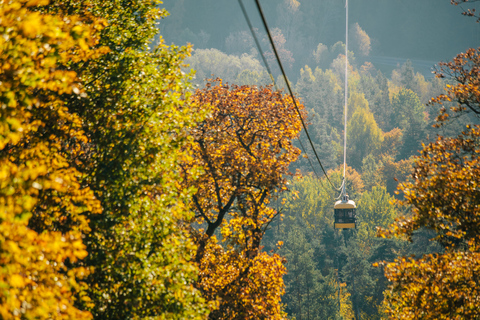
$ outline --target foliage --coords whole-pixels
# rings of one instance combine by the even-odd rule
[[[402,130],[398,128],[395,128],[390,131],[383,134],[383,139],[381,147],[379,151],[380,155],[388,157],[396,158],[401,149],[403,145],[403,134]]]
[[[390,130],[397,124],[390,123],[390,115],[393,111],[391,106],[389,94],[388,80],[386,78],[379,70],[376,75],[370,82],[368,75],[363,74],[360,83],[360,91],[365,93],[366,97],[369,102],[369,106],[374,114],[375,119],[380,128],[384,131]]]
[[[64,100],[71,98],[76,99],[80,92],[77,74],[60,66],[70,61],[84,63],[99,56],[107,50],[90,50],[98,42],[97,33],[104,25],[101,19],[94,19],[89,23],[77,15],[62,16],[46,15],[31,11],[49,3],[46,1],[12,1],[0,3],[0,83],[0,101],[2,105],[0,113],[0,236],[0,316],[4,319],[90,319],[91,314],[74,306],[75,300],[89,301],[84,292],[85,287],[81,280],[89,273],[84,267],[73,268],[69,266],[87,255],[82,239],[82,232],[89,232],[88,222],[82,215],[86,210],[98,215],[101,207],[90,189],[79,184],[80,172],[70,165],[72,158],[81,154],[77,143],[89,141],[81,127],[81,119],[65,107]],[[37,210],[41,212],[43,224],[55,225],[55,229],[39,233],[28,227],[36,219],[31,216]],[[78,141],[69,148],[65,148],[73,141]]]
[[[347,284],[347,289],[350,294],[350,298],[352,303],[352,308],[355,316],[354,319],[359,319],[363,318],[372,319],[377,312],[377,307],[373,298],[374,288],[374,280],[370,275],[372,267],[370,262],[366,258],[366,248],[362,248],[361,243],[359,240],[358,234],[353,234],[350,238],[346,245],[348,254],[346,263],[343,267],[342,272],[344,280]]]
[[[379,168],[378,173],[385,185],[387,189],[388,193],[392,195],[397,193],[397,187],[401,182],[405,182],[411,175],[413,164],[413,159],[408,159],[397,161],[391,156],[388,155],[382,158],[382,167]],[[399,194],[400,198],[403,194]]]
[[[328,214],[330,210],[328,210],[331,205],[328,199],[329,190],[325,188],[324,181],[320,182],[312,175],[306,175],[292,179],[289,183],[289,193],[286,197],[282,208],[286,216],[290,215],[295,216],[295,213],[299,213],[303,222],[307,226],[315,230],[317,227],[327,225],[333,225],[333,215]]]
[[[287,305],[286,311],[291,315],[299,319],[334,319],[339,307],[337,298],[338,286],[332,273],[324,277],[316,267],[314,256],[314,244],[306,239],[307,231],[299,228],[301,224],[296,221],[292,221],[294,224],[289,230],[285,238],[285,245],[280,252],[286,257],[288,273],[285,277],[288,295],[286,295],[284,301]]]
[[[286,189],[288,166],[299,156],[299,151],[291,142],[298,136],[301,126],[297,112],[290,97],[272,91],[272,87],[231,86],[223,84],[218,78],[201,90],[197,90],[191,101],[197,105],[211,105],[213,113],[190,132],[194,142],[189,146],[193,155],[184,166],[185,183],[196,188],[191,205],[196,215],[193,221],[200,228],[192,228],[191,232],[198,245],[196,260],[200,265],[201,273],[198,285],[211,301],[219,300],[219,308],[212,313],[212,318],[232,319],[281,318],[280,299],[283,289],[281,258],[276,255],[270,256],[260,253],[260,243],[266,229],[278,212],[267,206],[275,194]],[[201,166],[204,171],[198,179],[192,179],[191,170]],[[258,286],[262,273],[269,276],[261,281],[267,281],[268,285]],[[254,280],[255,286],[246,291],[242,286]],[[217,243],[216,233],[221,233],[223,247]],[[226,259],[220,264],[214,262],[220,254]],[[264,268],[256,274],[252,272],[257,268]],[[228,271],[229,265],[236,271]],[[226,271],[232,277],[224,277]],[[218,275],[210,281],[211,275]]]
[[[193,286],[197,270],[191,259],[196,249],[178,223],[191,215],[184,204],[192,193],[179,185],[179,162],[189,155],[179,150],[188,140],[185,129],[203,117],[203,112],[185,103],[188,76],[182,74],[183,59],[189,54],[187,48],[167,47],[162,42],[155,48],[148,48],[157,30],[156,21],[166,15],[166,11],[159,9],[157,1],[134,1],[119,3],[115,1],[53,1],[41,11],[61,15],[67,12],[74,12],[89,19],[102,16],[108,24],[100,33],[97,46],[110,48],[107,53],[85,63],[64,61],[62,69],[75,71],[81,79],[81,95],[69,98],[66,102],[67,111],[81,118],[78,125],[87,139],[72,141],[65,148],[69,153],[73,146],[78,147],[79,154],[68,164],[81,172],[80,185],[91,190],[103,209],[102,215],[90,210],[84,210],[83,217],[88,223],[89,230],[82,235],[89,255],[76,265],[87,268],[91,272],[85,277],[86,291],[90,301],[76,300],[76,307],[89,310],[96,319],[203,318],[207,312],[200,294]],[[59,230],[57,225],[47,223],[49,214],[43,214],[43,208],[55,207],[44,200],[37,206],[32,225],[37,231]]]
[[[331,70],[323,70],[317,67],[313,72],[307,65],[305,68],[301,70],[301,76],[296,85],[295,89],[309,110],[313,109],[316,115],[324,119],[334,127],[340,126],[342,124],[343,96],[342,85],[338,78],[333,73]],[[310,130],[316,130],[313,125]]]
[[[380,149],[383,137],[381,130],[376,123],[373,115],[367,105],[363,107],[359,106],[353,114],[348,123],[347,139],[348,143],[347,154],[347,162],[355,168],[360,169],[363,160],[367,155]]]
[[[286,40],[283,34],[281,29],[277,28],[273,28],[270,32],[277,52],[281,61],[283,66],[288,69],[291,69],[295,60],[291,51],[288,50],[285,46]],[[275,54],[268,38],[266,35],[263,40],[264,44],[268,44],[269,50],[265,52],[265,56],[269,64],[273,70],[277,70],[277,74],[281,70],[277,67],[278,63],[276,59]],[[290,2],[291,0],[287,0]]]
[[[337,257],[342,255],[344,246],[343,238],[333,232],[333,216],[331,191],[325,187],[326,181],[320,182],[313,176],[297,176],[288,183],[290,192],[286,195],[285,204],[281,206],[283,218],[274,220],[272,228],[267,233],[262,242],[267,248],[274,248],[273,244],[280,240],[284,243],[279,252],[286,257],[288,272],[285,276],[286,293],[281,301],[287,304],[285,311],[290,315],[304,319],[338,319],[341,314],[347,314],[351,311],[350,294],[344,289],[345,283],[341,283],[334,269],[339,267]],[[341,312],[338,300],[339,295],[341,300]]]
[[[298,0],[284,0],[279,2],[276,9],[278,17],[277,18],[276,25],[281,26],[282,31],[285,35],[285,40],[293,40],[292,38],[299,35],[299,28],[301,24],[301,12],[299,8],[301,4]]]
[[[424,113],[425,107],[421,104],[417,95],[411,90],[402,88],[398,94],[394,94],[392,98],[392,110],[393,108],[392,118],[391,122],[397,124],[400,129],[409,129],[414,121],[416,125],[422,122],[424,117]]]
[[[365,94],[354,91],[350,93],[350,95],[348,99],[347,118],[347,119],[351,119],[353,115],[357,110],[361,109],[370,110],[368,101],[365,97]],[[344,111],[343,114],[345,114]]]
[[[352,50],[362,56],[368,56],[371,50],[371,42],[370,38],[366,32],[360,27],[358,23],[355,23],[351,29],[353,29],[353,38],[353,44],[354,50]]]
[[[232,54],[237,56],[241,56],[242,54],[247,53],[254,57],[258,54],[255,44],[254,40],[250,32],[247,29],[246,31],[242,31],[231,33],[225,40],[225,46],[227,50],[227,53]],[[259,30],[255,30],[256,32]]]
[[[358,216],[361,217],[361,224],[365,223],[367,229],[372,238],[376,233],[376,228],[380,227],[384,228],[389,226],[394,220],[396,216],[396,212],[394,204],[391,202],[394,200],[393,196],[389,195],[385,187],[374,186],[371,191],[364,192],[358,204]]]
[[[203,296],[209,301],[216,302],[217,307],[213,309],[210,315],[210,319],[283,319],[284,315],[280,301],[281,297],[284,293],[283,277],[286,273],[285,260],[277,254],[269,255],[263,251],[254,256],[248,256],[249,252],[245,250],[241,251],[224,249],[217,241],[216,236],[211,236],[205,249],[205,254],[199,266],[200,270],[198,286],[202,289]]]
[[[475,8],[471,8],[463,9],[462,7],[463,12],[462,13],[464,16],[473,17],[477,18],[477,22],[479,22],[480,20],[480,18]],[[451,4],[455,5],[464,4],[467,2],[474,3],[472,2],[476,2],[479,0],[451,0]]]
[[[403,220],[399,223],[395,234],[405,234],[411,238],[414,231],[422,227],[426,227],[435,231],[437,240],[447,246],[454,244],[460,239],[467,241],[478,241],[479,235],[478,201],[476,186],[479,182],[478,155],[480,151],[480,129],[476,127],[468,127],[465,132],[455,138],[447,138],[439,136],[436,141],[427,145],[416,160],[413,175],[415,181],[403,183],[400,187],[405,197],[403,204],[412,206],[413,216]]]
[[[321,64],[326,58],[328,55],[328,48],[325,44],[321,43],[319,43],[315,50],[312,53],[314,59],[317,65]]]
[[[432,237],[444,246],[445,252],[425,255],[417,260],[410,258],[399,258],[391,263],[384,263],[385,274],[390,282],[389,288],[386,292],[386,311],[392,319],[470,319],[479,317],[478,304],[478,291],[479,285],[478,272],[479,214],[478,179],[480,135],[480,127],[468,125],[458,137],[439,137],[424,147],[420,155],[416,157],[412,180],[401,184],[400,188],[406,199],[400,203],[411,207],[412,215],[398,220],[390,230],[382,233],[383,237],[395,235],[411,240],[422,228],[433,231]],[[448,111],[444,106],[440,111],[437,126],[443,125],[450,117],[478,111],[476,105],[478,100],[477,79],[478,60],[474,49],[469,49],[466,54],[460,54],[451,62],[441,64],[444,72],[436,73],[440,77],[450,73],[454,78],[456,84],[447,86],[447,93],[432,99],[433,104],[453,101],[457,103]]]
[[[259,82],[248,84],[255,84],[262,85],[268,83],[270,80],[265,70],[259,61],[251,55],[245,54],[240,56],[228,55],[216,49],[196,49],[191,57],[185,60],[195,72],[195,84],[204,86],[206,80],[213,76],[220,77],[226,82],[235,84],[237,79],[242,79],[241,74],[246,70],[259,75]]]
[[[342,314],[353,313],[353,307],[377,305],[382,282],[375,284],[373,301],[359,299],[358,280],[355,294],[346,266],[361,265],[370,260],[373,242],[365,230],[358,229],[360,260],[356,250],[345,251],[344,240],[353,236],[346,232],[335,234],[332,225],[334,195],[311,176],[305,160],[295,163],[307,176],[290,181],[291,195],[283,206],[275,193],[286,188],[285,172],[299,152],[290,142],[299,132],[298,119],[288,97],[279,98],[263,87],[268,113],[257,112],[253,103],[251,121],[258,124],[259,131],[232,135],[228,124],[221,128],[231,135],[222,142],[231,154],[218,152],[220,144],[211,141],[211,153],[220,166],[211,171],[197,152],[191,155],[185,145],[189,139],[185,129],[204,119],[206,104],[188,103],[188,77],[181,73],[188,49],[165,46],[157,33],[157,21],[168,14],[154,1],[16,1],[1,4],[0,73],[0,201],[1,255],[0,294],[1,318],[84,318],[113,319],[206,317],[207,310],[198,290],[193,288],[197,271],[192,260],[200,255],[180,223],[193,220],[184,203],[190,203],[195,186],[210,205],[209,218],[220,223],[208,239],[208,225],[198,216],[192,230],[194,240],[207,247],[200,262],[201,275],[196,284],[208,301],[218,303],[210,318],[284,318],[280,299],[284,291],[285,260],[277,254],[261,252],[264,233],[279,215],[272,205],[305,220],[297,235],[286,227],[269,245],[277,253],[277,242],[289,239],[282,250],[289,253],[288,261],[301,260],[302,272],[286,264],[293,274],[285,276],[287,293],[283,302],[292,301],[293,287],[302,289],[301,315],[326,312],[334,288],[342,281]],[[289,25],[272,31],[286,67],[307,56],[319,66],[314,71],[305,65],[295,86],[310,112],[311,135],[326,169],[336,168],[341,147],[344,57],[345,45],[320,45],[310,54],[319,41],[303,36],[305,29],[321,29],[327,44],[337,41],[326,30],[334,31],[330,25],[307,24],[316,8],[323,8],[321,21],[336,21],[344,8],[335,1],[287,1],[270,6],[289,9],[278,14]],[[350,99],[369,106],[349,109],[371,109],[371,127],[390,131],[380,136],[381,145],[351,164],[358,168],[362,165],[361,174],[347,167],[347,189],[358,204],[382,200],[380,207],[387,207],[383,184],[392,194],[397,184],[393,177],[404,181],[412,161],[394,159],[408,157],[421,139],[415,131],[407,131],[402,117],[395,118],[388,96],[388,80],[368,63],[358,69],[350,52]],[[190,61],[197,70],[197,84],[213,72],[232,83],[263,85],[270,80],[257,59],[249,32],[234,33],[226,40],[200,29],[178,29],[178,33],[199,45]],[[445,65],[438,75],[454,75],[465,82],[452,88],[435,101],[448,107],[458,101],[454,114],[477,113],[464,102],[475,96],[477,83],[476,66],[478,58],[476,49]],[[410,87],[423,103],[440,83],[426,80],[408,64],[391,73],[390,91],[399,98],[402,86]],[[203,178],[212,172],[225,174],[220,197],[235,198],[222,220],[215,220],[217,198],[212,178],[199,190],[197,165],[204,166]],[[362,60],[371,48],[370,38],[358,25],[354,25],[361,47],[355,51]],[[205,46],[219,40],[236,56],[229,56]],[[262,137],[251,156],[240,141]],[[296,271],[301,276],[310,275],[320,284],[310,287],[306,278],[297,284],[292,280]],[[305,251],[293,249],[292,242],[303,237],[311,246]],[[186,0],[174,3],[177,13],[187,19]],[[178,173],[180,162],[191,164],[184,182]],[[341,168],[328,172],[336,185],[341,184]],[[218,138],[215,121],[208,124],[210,137]],[[288,115],[271,116],[283,108],[281,101],[288,106]],[[429,233],[419,230],[412,235],[426,240]],[[235,186],[235,170],[246,180]],[[415,104],[404,104],[399,110],[406,114]],[[427,115],[421,110],[418,117],[423,127]],[[446,237],[459,247],[467,242]],[[320,302],[311,299],[313,293],[326,298]],[[265,140],[262,130],[276,133]],[[358,215],[368,217],[361,210],[376,210],[361,206]],[[340,269],[340,278],[334,279],[334,269]],[[362,316],[374,317],[366,308]],[[254,96],[251,86],[244,95]],[[197,128],[213,121],[210,117]],[[171,22],[181,27],[177,18]],[[152,40],[160,45],[153,49]]]
[[[450,252],[443,254],[436,254],[426,255],[417,261],[411,258],[399,258],[385,266],[385,273],[391,284],[385,293],[386,305],[386,311],[391,319],[474,319],[479,317],[479,297],[480,279],[478,278],[480,257],[477,249],[471,247],[472,251],[460,252]]]
[[[380,186],[384,185],[382,178],[378,173],[379,169],[384,165],[381,161],[376,161],[375,157],[371,154],[363,159],[361,171],[362,179],[365,185],[365,190],[369,191],[375,186]]]
[[[439,114],[436,119],[439,125],[444,124],[449,117],[457,117],[465,114],[472,113],[478,116],[480,113],[480,81],[478,73],[478,69],[480,64],[480,49],[469,48],[465,53],[458,54],[452,61],[446,63],[444,62],[439,63],[439,70],[435,71],[437,77],[442,78],[446,77],[455,79],[455,84],[446,86],[446,93],[438,96],[431,100],[431,104],[438,104],[442,106]],[[443,104],[454,101],[454,105],[447,109]]]

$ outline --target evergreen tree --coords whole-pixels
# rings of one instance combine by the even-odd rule
[[[342,232],[351,233],[355,233],[349,235],[346,248],[347,258],[347,262],[342,269],[343,278],[347,283],[347,288],[351,295],[351,299],[356,320],[365,319],[372,319],[373,316],[377,314],[377,306],[371,303],[373,302],[372,295],[375,284],[371,276],[371,272],[372,266],[368,259],[369,259],[367,251],[359,246],[359,240],[355,231],[351,230],[345,230]]]
[[[398,160],[405,159],[414,154],[420,149],[422,141],[426,138],[425,106],[421,104],[417,94],[410,90],[402,88],[399,93],[393,96],[392,103],[393,112],[391,116],[391,123],[403,130],[403,145],[398,156]]]

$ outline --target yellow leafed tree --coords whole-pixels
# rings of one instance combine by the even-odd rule
[[[0,151],[0,318],[5,319],[89,319],[91,314],[73,307],[73,292],[80,292],[78,298],[82,299],[82,283],[77,280],[88,272],[82,268],[67,269],[65,265],[86,257],[87,253],[82,242],[81,233],[88,230],[88,223],[80,214],[86,210],[99,213],[101,209],[92,192],[78,183],[80,173],[69,165],[69,160],[82,152],[73,142],[87,140],[80,127],[80,119],[67,111],[63,99],[81,94],[75,73],[57,65],[85,61],[101,54],[104,49],[90,50],[96,43],[95,33],[104,26],[100,20],[91,20],[87,26],[76,16],[65,17],[42,14],[34,10],[49,3],[44,0],[0,1]],[[57,224],[57,232],[44,232],[40,234],[29,228],[31,214],[34,209],[38,211],[38,223]],[[35,208],[41,197],[43,204],[56,204]],[[51,134],[43,134],[48,126]]]

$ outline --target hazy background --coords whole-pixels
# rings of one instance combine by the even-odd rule
[[[415,69],[430,78],[430,68],[439,61],[449,60],[456,54],[470,47],[477,47],[480,42],[480,29],[473,18],[461,16],[462,7],[451,5],[449,0],[398,0],[394,1],[376,0],[349,0],[349,27],[357,23],[367,33],[371,40],[371,49],[368,60],[388,76],[391,70],[401,65],[409,58],[412,62]],[[270,29],[279,28],[285,39],[285,48],[291,52],[295,61],[289,71],[289,77],[297,79],[299,69],[312,62],[312,53],[321,42],[329,47],[339,41],[345,42],[345,1],[335,0],[264,0],[261,1]],[[238,2],[234,0],[165,0],[163,5],[172,15],[159,23],[160,32],[168,44],[173,43],[180,45],[190,42],[197,49],[215,48],[227,54],[241,54],[239,46],[239,33],[249,31]],[[254,25],[260,32],[264,32],[253,0],[243,0]],[[477,7],[478,3],[469,5]]]

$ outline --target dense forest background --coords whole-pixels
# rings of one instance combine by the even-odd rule
[[[446,136],[457,134],[467,123],[477,123],[476,117],[466,117],[452,122],[440,130],[432,127],[439,108],[428,103],[431,98],[443,93],[448,80],[435,78],[433,72],[438,61],[451,59],[455,54],[479,43],[480,33],[473,23],[461,15],[462,9],[449,3],[432,0],[416,1],[412,0],[391,2],[365,0],[350,2],[348,146],[347,151],[347,190],[358,206],[359,223],[357,230],[333,230],[333,204],[337,195],[329,186],[325,178],[317,179],[321,171],[316,163],[312,166],[305,155],[316,162],[303,132],[300,139],[308,146],[302,151],[304,156],[291,165],[291,171],[301,173],[290,182],[290,191],[284,199],[273,203],[273,208],[282,212],[284,217],[275,219],[263,239],[264,251],[278,253],[286,258],[288,272],[285,277],[286,292],[282,299],[288,316],[295,319],[378,319],[385,316],[382,302],[387,281],[381,268],[372,267],[377,261],[391,261],[398,256],[420,256],[434,252],[443,252],[444,248],[432,239],[434,234],[424,229],[415,233],[412,243],[396,239],[376,238],[376,227],[386,228],[397,218],[410,211],[395,201],[404,197],[396,191],[398,183],[408,181],[414,164],[414,157],[427,141],[433,141],[438,134]],[[334,184],[341,185],[341,164],[343,160],[343,135],[345,11],[344,2],[338,1],[285,0],[261,2],[278,50],[297,97],[301,99],[308,112],[309,131],[322,162]],[[167,43],[172,42],[178,45],[193,43],[193,56],[186,60],[196,73],[193,83],[200,89],[212,75],[232,84],[267,85],[271,82],[237,2],[194,1],[190,0],[168,1],[164,5],[175,18],[160,21],[159,27]],[[278,85],[284,84],[253,3],[245,2],[246,8]],[[279,241],[284,245],[279,249],[276,245]]]

